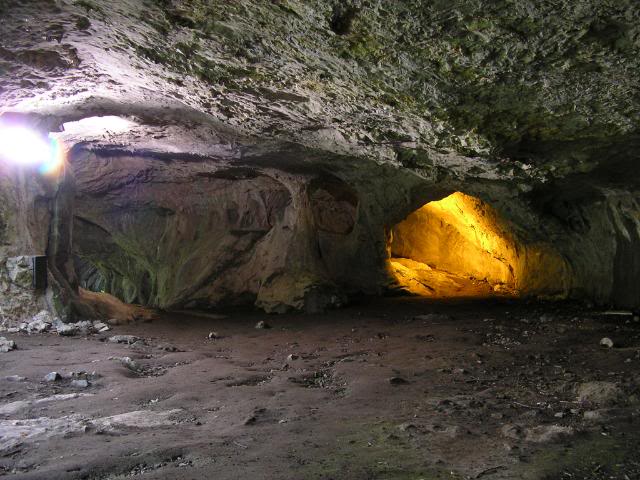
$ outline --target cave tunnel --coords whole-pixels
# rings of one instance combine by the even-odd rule
[[[516,285],[516,267],[518,248],[511,234],[505,230],[497,216],[489,206],[476,198],[457,192],[441,200],[427,203],[392,228],[389,243],[391,269],[399,284],[410,293],[436,298],[463,297],[480,297],[494,295],[504,295],[517,296]]]
[[[545,292],[560,296],[566,295],[568,271],[566,263],[548,242],[533,245],[522,240],[510,225],[490,205],[475,197],[460,192],[456,192],[440,200],[430,202],[413,212],[391,229],[388,242],[390,271],[401,289],[411,294],[438,299],[462,297],[467,298],[499,297],[512,298]]]
[[[17,480],[239,480],[640,480],[640,24],[639,0],[405,0],[0,0],[0,476]]]

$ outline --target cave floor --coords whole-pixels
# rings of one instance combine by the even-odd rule
[[[87,336],[3,334],[17,342],[18,350],[0,354],[0,475],[23,479],[246,479],[640,479],[640,446],[638,386],[640,381],[640,326],[627,316],[602,316],[574,305],[497,301],[444,303],[410,298],[374,299],[323,315],[267,315],[254,312],[229,312],[227,319],[166,313],[154,322],[114,327],[110,332]],[[73,387],[69,372],[91,371],[89,388]],[[113,335],[135,335],[145,341],[130,345],[107,341]],[[577,401],[580,383],[605,381],[585,387],[591,394]],[[61,380],[46,383],[42,377],[55,370],[64,376]],[[600,347],[601,337],[611,337],[615,348]],[[260,319],[270,323],[271,329],[253,328]],[[221,338],[207,338],[212,330]]]

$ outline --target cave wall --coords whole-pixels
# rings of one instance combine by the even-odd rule
[[[446,225],[440,243],[416,242],[403,244],[397,230],[390,250],[388,232],[405,217],[442,230],[443,215],[416,208],[426,201],[441,199],[460,183],[428,181],[399,169],[380,166],[366,170],[321,168],[299,171],[249,161],[237,166],[206,159],[189,159],[82,150],[73,154],[65,173],[56,180],[39,177],[35,172],[3,165],[2,176],[2,305],[4,319],[19,320],[49,306],[72,319],[95,314],[95,309],[81,309],[82,299],[64,292],[80,285],[111,293],[124,301],[168,309],[253,304],[269,312],[285,312],[294,309],[315,312],[344,304],[355,293],[379,294],[394,285],[386,264],[390,255],[431,258],[435,248],[444,262],[461,257],[456,229]],[[640,276],[640,225],[637,193],[591,186],[587,193],[569,194],[555,187],[543,195],[539,192],[508,198],[503,188],[470,181],[469,190],[483,199],[496,198],[491,204],[466,196],[466,204],[500,235],[503,258],[494,251],[476,265],[478,278],[487,277],[486,262],[497,262],[492,279],[513,284],[521,294],[574,298],[635,309],[640,303],[637,281]],[[50,254],[51,292],[39,296],[30,289],[30,268],[20,255]]]
[[[31,256],[42,255],[46,252],[50,221],[49,207],[46,198],[55,187],[52,183],[39,181],[37,175],[0,161],[0,326],[8,326],[24,318],[28,318],[42,309],[52,305],[52,296],[47,297],[43,292],[36,292],[32,289]]]
[[[640,249],[640,218],[639,197],[638,192],[607,188],[605,189],[583,188],[574,193],[558,192],[550,199],[545,207],[549,223],[559,225],[560,233],[552,233],[552,240],[568,262],[572,277],[569,287],[571,297],[589,300],[597,304],[610,304],[626,308],[637,308],[640,304],[640,266],[638,256]]]
[[[161,161],[150,157],[120,156],[83,153],[72,160],[75,180],[74,223],[74,251],[77,266],[84,274],[81,284],[111,293],[125,301],[165,308],[198,307],[254,303],[267,311],[285,311],[291,308],[317,310],[344,302],[345,296],[338,288],[344,260],[338,253],[356,225],[359,198],[352,189],[335,177],[316,174],[293,174],[271,169],[240,167],[228,168],[212,162],[171,160]]]

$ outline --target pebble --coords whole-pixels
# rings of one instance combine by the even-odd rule
[[[140,368],[138,364],[135,362],[129,357],[120,357],[122,358],[117,358],[124,366],[133,371],[139,371]]]
[[[614,345],[613,341],[609,338],[608,337],[604,337],[599,341],[600,346],[606,347],[608,348],[612,348]]]
[[[262,320],[258,322],[257,323],[255,326],[256,329],[268,329],[272,327],[265,321]]]
[[[221,337],[217,332],[213,331],[208,333],[208,339],[212,340],[216,340],[221,338]]]
[[[78,334],[79,330],[79,329],[76,325],[72,324],[67,324],[61,323],[56,326],[56,330],[59,335],[64,336],[73,336]]]
[[[13,340],[9,340],[4,337],[0,337],[0,352],[8,352],[17,348],[16,344]]]
[[[59,380],[62,378],[60,374],[57,372],[51,372],[46,375],[45,374],[44,380],[47,382],[54,382]]]
[[[287,361],[293,361],[298,359],[299,357],[298,355],[294,354],[289,354],[287,357]]]
[[[96,331],[100,333],[105,332],[110,330],[110,328],[106,323],[99,321],[94,321],[93,323],[93,327]]]
[[[21,376],[17,375],[6,376],[5,379],[6,381],[15,382],[21,382],[26,380],[26,377]]]
[[[88,388],[90,384],[89,383],[88,381],[84,379],[79,379],[81,380],[74,380],[71,382],[71,386],[75,388]]]
[[[108,339],[109,342],[114,343],[133,344],[141,340],[139,337],[132,335],[114,335]]]

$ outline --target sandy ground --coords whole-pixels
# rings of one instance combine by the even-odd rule
[[[18,479],[389,479],[640,479],[639,391],[640,326],[628,317],[604,316],[570,305],[486,301],[441,303],[408,298],[391,298],[365,302],[323,315],[267,315],[254,312],[230,312],[222,319],[168,313],[153,322],[116,327],[108,332],[87,336],[63,337],[53,334],[4,334],[17,343],[19,349],[0,355],[0,475]],[[109,342],[111,335],[135,335],[143,340],[133,345]],[[57,370],[64,378],[46,383],[45,374]],[[611,337],[615,348],[600,347],[601,337]],[[273,328],[253,328],[262,319]],[[72,380],[89,380],[89,387],[73,384]],[[207,337],[214,330],[218,339]]]

